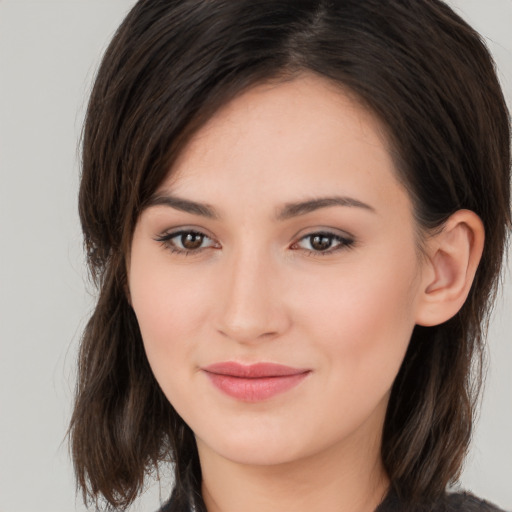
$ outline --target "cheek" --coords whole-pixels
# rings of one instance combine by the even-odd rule
[[[201,334],[205,327],[205,314],[206,308],[202,306],[210,300],[204,295],[208,288],[201,279],[193,279],[191,274],[178,266],[171,268],[165,255],[158,251],[155,257],[155,251],[145,251],[144,247],[138,248],[135,243],[130,266],[129,277],[131,300],[138,322],[148,360],[158,382],[170,401],[182,381],[190,376],[198,362],[195,357],[198,339],[205,338]],[[183,360],[191,364],[184,365]]]
[[[307,298],[298,308],[297,318],[308,338],[316,340],[332,370],[331,375],[345,385],[350,385],[364,393],[372,391],[367,388],[367,382],[373,385],[380,380],[382,388],[390,386],[398,371],[406,351],[415,323],[415,311],[417,271],[415,256],[404,261],[403,254],[389,253],[386,258],[381,251],[379,259],[360,260],[356,265],[347,266],[347,272],[341,272],[333,279],[323,279],[301,284],[302,290],[311,290]],[[375,392],[381,392],[380,386],[375,386]]]
[[[138,319],[144,339],[148,339],[153,343],[161,342],[167,344],[172,343],[185,330],[200,328],[201,324],[201,304],[204,299],[201,292],[201,287],[192,281],[179,278],[179,272],[160,272],[155,267],[143,269],[140,275],[134,275],[130,289],[132,297],[132,303]]]

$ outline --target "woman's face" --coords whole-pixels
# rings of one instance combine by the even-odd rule
[[[129,264],[129,290],[151,368],[165,395],[196,435],[200,453],[212,453],[225,459],[250,464],[275,464],[294,461],[330,450],[334,452],[379,445],[390,389],[403,359],[415,323],[422,286],[422,265],[418,253],[410,198],[396,178],[394,166],[378,121],[357,103],[321,78],[305,75],[287,83],[260,85],[238,97],[216,114],[195,136],[138,220],[134,235]]]

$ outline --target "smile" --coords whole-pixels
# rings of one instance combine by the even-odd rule
[[[259,363],[251,365],[244,365],[234,362],[212,364],[202,369],[215,387],[227,395],[238,400],[248,402],[256,402],[265,400],[287,391],[296,386],[305,379],[312,370],[294,368],[273,363]]]

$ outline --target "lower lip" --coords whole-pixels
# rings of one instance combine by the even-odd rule
[[[309,372],[297,374],[281,376],[254,378],[246,378],[223,375],[205,372],[214,386],[230,397],[247,402],[256,402],[265,400],[271,398],[276,395],[283,393],[293,388],[305,379]]]

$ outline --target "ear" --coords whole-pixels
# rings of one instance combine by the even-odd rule
[[[485,233],[482,221],[474,212],[467,210],[458,210],[445,223],[441,232],[436,234],[427,240],[427,260],[424,265],[416,318],[417,325],[429,326],[438,325],[452,318],[460,309],[468,296],[483,250]]]

